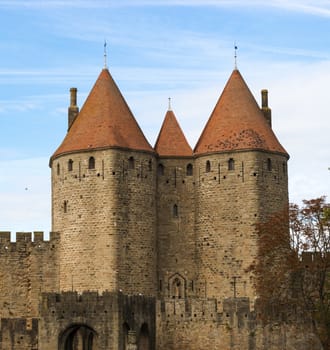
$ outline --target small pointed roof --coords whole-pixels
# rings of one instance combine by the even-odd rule
[[[69,130],[62,143],[52,156],[51,161],[58,156],[62,154],[97,149],[101,149],[115,147],[154,152],[151,146],[146,139],[122,95],[107,68],[104,68],[101,72],[82,108]]]
[[[194,153],[199,154],[226,151],[259,149],[288,155],[285,149],[280,144],[271,128],[239,71],[236,68],[232,73],[195,147]]]
[[[157,153],[161,156],[192,156],[193,154],[192,150],[186,139],[182,130],[172,110],[170,108],[166,114],[154,148]]]

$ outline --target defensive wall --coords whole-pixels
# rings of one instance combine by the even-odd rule
[[[288,318],[287,305],[274,305],[268,310],[272,315],[274,320],[265,324],[260,317],[260,313],[257,304],[254,310],[250,310],[250,300],[246,298],[227,298],[221,303],[222,309],[218,310],[219,303],[214,299],[205,299],[167,300],[157,301],[157,350],[169,349],[174,350],[201,350],[205,349],[218,350],[239,350],[243,349],[254,350],[287,350],[291,349],[308,350],[318,350],[323,349],[313,331],[310,322],[305,322],[299,313],[293,307]]]
[[[38,312],[39,298],[42,292],[58,291],[58,279],[59,273],[58,256],[59,234],[51,231],[49,240],[44,240],[43,232],[25,232],[16,232],[16,241],[11,241],[11,232],[0,232],[0,282],[1,286],[0,301],[0,318],[18,318],[23,316],[28,317],[38,317]]]

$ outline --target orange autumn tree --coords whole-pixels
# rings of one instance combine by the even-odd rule
[[[281,304],[283,309],[289,310],[295,304],[312,323],[315,332],[319,337],[324,349],[330,349],[330,205],[324,196],[310,200],[304,200],[301,207],[296,204],[292,204],[286,209],[273,215],[265,221],[258,224],[256,228],[259,236],[258,252],[256,260],[251,267],[255,274],[256,288],[261,306],[269,309],[269,305],[276,305],[277,310]]]
[[[326,197],[323,196],[315,199],[303,201],[303,206],[291,205],[290,210],[290,221],[291,243],[292,247],[301,258],[300,277],[298,286],[305,310],[310,314],[313,324],[315,330],[318,334],[323,345],[324,349],[330,349],[330,204],[326,202]]]

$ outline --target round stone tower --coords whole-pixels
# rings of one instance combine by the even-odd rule
[[[155,145],[155,150],[158,155],[157,188],[157,211],[158,265],[158,283],[159,295],[163,297],[172,297],[182,298],[194,295],[195,265],[195,243],[194,220],[194,162],[192,150],[187,141],[178,123],[174,113],[169,106]]]
[[[71,89],[71,105],[69,109],[69,129],[65,138],[50,160],[52,175],[52,230],[60,233],[60,290],[87,290],[120,290],[128,294],[155,295],[156,281],[156,244],[155,240],[156,222],[155,200],[156,184],[155,170],[156,164],[155,153],[147,141],[108,70],[103,69],[79,114],[76,106],[75,89]]]
[[[196,206],[196,240],[198,267],[198,280],[197,291],[201,297],[215,297],[219,300],[229,297],[250,297],[252,301],[255,295],[252,277],[247,271],[255,258],[257,250],[256,223],[267,218],[270,214],[285,209],[288,204],[287,153],[278,141],[271,128],[271,112],[268,107],[266,92],[263,90],[263,105],[260,109],[239,71],[235,68],[203,131],[194,151],[195,158]]]

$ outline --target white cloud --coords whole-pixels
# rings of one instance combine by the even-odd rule
[[[328,17],[330,16],[330,6],[329,1],[305,0],[270,0],[266,2],[262,0],[123,0],[119,1],[115,0],[93,0],[95,1],[87,0],[50,0],[46,1],[36,0],[0,0],[0,7],[10,8],[15,7],[39,9],[40,10],[52,8],[62,8],[101,9],[115,7],[137,7],[146,6],[155,7],[162,6],[171,7],[175,6],[198,7],[249,7],[272,8],[295,12],[307,13],[312,15]]]
[[[19,69],[21,70],[13,69],[0,69],[0,84],[12,85],[19,84],[49,84],[49,85],[57,83],[69,83],[74,80],[79,78],[80,81],[93,79],[92,73],[83,73],[93,70],[93,67],[86,67],[85,65],[83,69],[77,64],[74,68],[70,67],[63,69],[50,68],[34,69]]]

